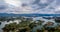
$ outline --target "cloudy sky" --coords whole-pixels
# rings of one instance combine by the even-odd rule
[[[29,14],[33,13],[42,14],[60,14],[60,0],[0,0],[0,13],[8,13],[21,14]]]

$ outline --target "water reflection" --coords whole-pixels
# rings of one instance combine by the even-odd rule
[[[0,32],[2,32],[2,28],[7,24],[16,22],[17,24],[22,21],[20,20],[13,20],[15,21],[11,21],[7,22],[7,21],[0,22],[1,26],[0,24]]]
[[[1,26],[1,21],[0,24]]]
[[[33,27],[32,32],[36,32],[37,29],[41,30],[44,27],[44,24],[46,27],[54,27],[57,26],[58,23],[55,22],[54,19],[45,19],[41,17],[35,17],[33,18],[33,22],[35,22],[35,23],[39,23],[40,21],[45,21],[40,23],[42,23],[41,25],[40,24],[38,25],[38,24],[36,24],[36,26],[35,27]],[[16,22],[18,24],[21,22],[21,20],[14,20],[14,21],[9,20],[9,21],[3,21],[3,22],[0,22],[1,25],[0,25],[0,32],[3,32],[2,29],[7,24]],[[45,25],[46,23],[47,25],[51,25],[51,24],[49,24],[49,23],[54,23],[52,26],[47,26]],[[48,23],[48,22],[50,22]],[[37,21],[38,20],[38,21]]]

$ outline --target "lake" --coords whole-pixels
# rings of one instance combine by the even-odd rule
[[[41,17],[34,17],[33,20],[34,21],[38,22],[35,20],[40,20],[45,22],[41,25],[47,24],[45,23],[49,22],[53,22],[55,27],[57,24],[58,23],[55,23],[54,19],[45,19]],[[16,22],[18,25],[18,23],[22,21],[21,20],[13,20],[15,21],[11,21],[7,22],[8,21],[1,22],[0,28],[0,32],[4,32],[2,30],[2,28],[7,24]],[[42,27],[38,26],[36,27],[34,27],[33,31],[35,31],[37,29],[43,27],[41,26]]]

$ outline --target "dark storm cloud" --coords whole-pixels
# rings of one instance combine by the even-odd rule
[[[8,7],[4,0],[0,0],[0,10],[3,10],[7,8]]]
[[[8,7],[4,5],[0,5],[0,10],[3,10],[7,8]]]

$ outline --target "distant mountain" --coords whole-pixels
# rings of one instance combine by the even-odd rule
[[[0,13],[0,16],[22,16],[33,17],[45,16],[60,16],[60,14],[12,14],[4,13]]]

